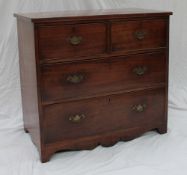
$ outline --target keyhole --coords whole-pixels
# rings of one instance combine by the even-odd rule
[[[76,31],[76,27],[74,26],[72,26],[72,33],[75,33]]]
[[[110,104],[111,99],[109,97],[108,101]]]

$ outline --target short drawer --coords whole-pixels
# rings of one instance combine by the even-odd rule
[[[95,96],[97,95],[101,95],[118,91],[129,90],[149,87],[165,83],[166,79],[167,67],[166,69],[167,62],[165,53],[157,53],[155,54],[147,54],[135,55],[127,57],[109,58],[102,60],[84,62],[80,62],[65,64],[59,64],[46,66],[42,67],[42,74],[41,93],[43,102],[47,103],[56,101],[64,99],[70,99]]]
[[[116,22],[112,24],[112,51],[115,52],[125,52],[138,50],[149,49],[154,49],[164,47],[166,47],[167,43],[167,32],[168,26],[167,28],[168,23],[166,19],[152,19],[150,20],[146,20],[128,21]]]
[[[157,127],[165,121],[165,89],[159,89],[144,91],[133,92],[124,94],[114,95],[85,100],[52,105],[44,108],[44,126],[43,124],[45,142],[50,143],[72,139],[78,139],[82,137],[92,136],[107,133],[118,130],[122,129],[139,128],[147,126],[149,129],[149,125]]]
[[[78,57],[94,55],[98,55],[106,52],[106,28],[105,24],[99,23],[91,23],[89,24],[80,24],[48,26],[42,26],[38,28],[39,46],[39,48],[40,58],[45,60],[46,59],[75,59]]]

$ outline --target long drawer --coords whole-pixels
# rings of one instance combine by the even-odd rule
[[[46,106],[44,109],[44,124],[43,126],[45,138],[44,138],[46,143],[52,143],[60,141],[64,141],[68,140],[97,135],[114,131],[122,129],[127,129],[139,127],[139,128],[147,126],[148,127],[154,123],[155,127],[165,122],[165,88],[161,88],[153,90],[140,91],[128,93],[108,96],[84,100],[71,102],[52,105]]]
[[[153,86],[165,83],[166,79],[166,55],[163,53],[155,53],[153,54],[149,54],[135,55],[126,57],[114,58],[109,58],[102,60],[83,62],[79,62],[68,64],[62,64],[50,65],[42,67],[42,88],[41,90],[42,100],[44,103],[48,103],[57,101],[62,100],[86,97],[92,97],[115,92],[119,91],[130,90],[134,90]]]

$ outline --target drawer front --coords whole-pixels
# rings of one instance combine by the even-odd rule
[[[144,88],[160,84],[165,82],[166,78],[166,58],[165,54],[161,53],[155,54],[148,54],[136,55],[127,57],[115,58],[110,58],[102,60],[67,64],[58,64],[54,65],[46,66],[42,68],[42,100],[45,102],[52,102],[57,100],[68,99],[80,98],[90,96],[100,95],[107,94],[112,92],[135,89],[140,88]]]
[[[161,88],[162,89],[158,89],[146,91],[140,91],[131,93],[101,97],[87,100],[58,104],[49,106],[44,108],[44,134],[45,142],[49,143],[71,139],[77,139],[83,137],[92,136],[100,134],[109,133],[116,130],[134,128],[139,127],[139,128],[151,125],[155,125],[155,129],[160,124],[165,121],[165,90]]]
[[[153,20],[145,20],[131,21],[117,22],[112,24],[112,51],[115,52],[125,52],[138,50],[147,49],[153,49],[162,47],[166,47],[167,43],[167,24],[168,24],[166,19],[159,19],[155,20],[151,19]]]
[[[99,23],[91,23],[89,24],[82,24],[68,25],[46,26],[40,27],[38,28],[39,38],[39,49],[40,55],[42,59],[54,59],[58,58],[59,59],[63,58],[70,59],[79,57],[84,56],[96,55],[104,53],[106,50],[106,28],[105,24]]]

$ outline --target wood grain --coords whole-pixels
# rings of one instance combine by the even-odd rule
[[[109,146],[114,144],[120,140],[129,140],[137,137],[147,131],[155,129],[161,134],[167,132],[168,81],[169,53],[169,16],[173,13],[136,9],[122,9],[120,10],[73,11],[61,12],[20,14],[15,14],[18,22],[18,34],[22,98],[23,116],[25,131],[29,132],[33,141],[38,148],[42,162],[47,162],[54,153],[60,150],[68,150],[91,149],[100,144],[103,146]],[[72,36],[75,39],[72,45]]]
[[[163,123],[164,114],[164,110],[165,94],[164,88],[150,91],[149,90],[116,95],[92,99],[78,101],[47,106],[44,109],[44,113],[45,117],[44,121],[45,143],[54,143],[58,141],[66,141],[83,137],[86,137],[111,132],[116,130],[133,128],[148,125],[151,123],[155,123],[155,125],[159,123]],[[77,123],[69,120],[69,117],[77,115],[83,115],[86,116]],[[145,104],[146,106],[143,112],[137,112],[133,107],[137,105],[144,105]]]
[[[39,107],[38,96],[37,73],[36,67],[35,52],[34,28],[32,24],[32,23],[27,22],[19,20],[17,24],[18,32],[19,53],[20,73],[21,90],[22,96],[22,105],[23,115],[24,127],[25,131],[30,133],[32,137],[31,137],[33,142],[35,143],[39,150],[40,152],[41,150],[41,144],[40,125],[39,121],[40,117]]]
[[[127,21],[123,21],[117,22],[112,23],[112,51],[115,52],[129,52],[127,51],[132,50],[151,49],[156,48],[165,47],[167,43],[166,41],[167,35],[167,19],[147,20],[142,19],[144,20]],[[136,35],[136,32],[143,32],[144,35],[142,39],[138,39]]]
[[[77,22],[79,20],[87,20],[85,21],[92,20],[96,20],[100,19],[101,20],[105,19],[109,20],[114,19],[119,19],[124,18],[122,19],[137,18],[144,18],[163,17],[167,17],[172,14],[172,12],[155,10],[144,9],[132,8],[127,8],[125,9],[108,9],[92,10],[66,11],[47,12],[21,13],[19,13],[13,15],[22,20],[26,20],[31,21],[37,24],[42,23],[50,23],[73,20],[73,21]]]
[[[42,59],[52,59],[59,58],[63,59],[64,58],[68,58],[72,59],[72,57],[88,56],[101,54],[106,52],[107,48],[106,47],[106,41],[107,43],[106,36],[106,25],[103,23],[94,23],[90,24],[79,24],[51,26],[40,27],[38,28],[39,42],[39,50],[41,58]],[[72,45],[70,41],[71,36],[72,37],[81,37],[81,39],[80,43],[76,45]]]
[[[69,64],[59,64],[47,66],[42,67],[42,99],[44,103],[50,103],[68,99],[82,98],[88,96],[98,96],[104,93],[116,92],[117,91],[134,89],[141,88],[147,88],[153,86],[158,85],[165,82],[166,66],[167,65],[165,53],[161,53],[147,54],[138,55],[123,57],[109,58],[102,60],[86,62],[76,62]],[[76,83],[69,82],[67,79],[70,76],[82,76],[82,80],[80,82]],[[134,71],[134,69],[143,67],[146,69],[144,75],[137,75]]]

